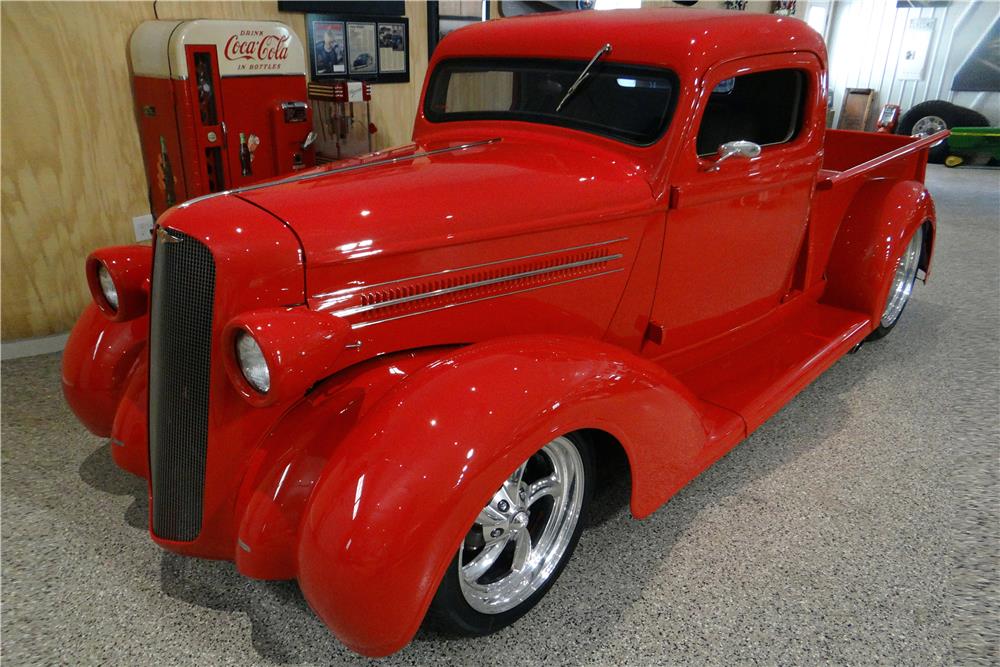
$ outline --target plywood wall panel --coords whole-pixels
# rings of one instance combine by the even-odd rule
[[[930,7],[897,7],[896,3],[877,0],[859,0],[834,5],[828,46],[830,61],[830,86],[838,113],[845,88],[871,88],[876,91],[869,129],[873,128],[878,109],[885,103],[900,104],[904,113],[914,105],[927,100],[942,99],[978,110],[995,123],[1000,121],[1000,93],[955,92],[950,89],[955,73],[1000,14],[1000,5],[996,2],[962,2]],[[935,19],[934,31],[928,50],[925,72],[921,79],[898,79],[904,36],[911,20],[916,18]]]
[[[136,25],[152,15],[148,4],[121,3],[110,9],[97,3],[31,3],[0,4],[2,27],[2,198],[2,335],[4,339],[49,334],[69,329],[89,297],[82,273],[83,260],[92,248],[131,241],[129,216],[149,210],[131,99],[126,50],[127,39]]]
[[[407,143],[411,139],[414,119],[424,78],[426,74],[428,58],[427,49],[427,23],[426,4],[420,1],[406,0],[406,14],[409,19],[410,56],[410,79],[409,83],[393,84],[382,84],[374,87],[372,105],[372,121],[379,130],[374,137],[373,146],[378,150]]]
[[[153,2],[25,2],[0,4],[0,21],[3,35],[0,81],[2,99],[0,213],[2,260],[0,335],[6,340],[68,331],[90,298],[82,272],[85,258],[94,248],[132,242],[131,218],[148,212],[145,180],[133,107],[127,56],[128,38],[141,21],[153,19]],[[411,79],[410,83],[377,85],[374,92],[373,119],[379,129],[374,146],[381,148],[409,142],[414,112],[426,67],[426,6],[409,0]],[[177,2],[160,0],[155,6],[160,19],[218,18],[280,20],[290,25],[305,44],[305,23],[303,14],[278,12],[274,0],[250,2]]]
[[[159,19],[178,19],[183,20],[203,18],[210,19],[278,20],[286,23],[304,40],[304,14],[277,11],[277,2],[273,0],[262,0],[235,2],[168,0],[159,0],[156,4],[156,13]]]

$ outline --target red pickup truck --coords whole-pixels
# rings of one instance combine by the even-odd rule
[[[923,182],[928,148],[946,133],[923,138],[826,130],[826,55],[821,37],[797,19],[738,13],[646,10],[577,13],[493,21],[456,31],[441,42],[431,60],[410,145],[263,185],[222,192],[176,206],[158,220],[154,245],[99,249],[85,263],[93,299],[74,329],[64,355],[65,398],[90,431],[110,438],[117,465],[149,480],[151,537],[165,549],[193,556],[233,560],[245,576],[297,580],[310,605],[344,644],[369,656],[386,655],[406,645],[424,620],[450,631],[483,635],[526,613],[554,582],[575,548],[601,468],[623,454],[630,470],[632,514],[644,518],[755,429],[845,353],[894,329],[917,279],[928,275],[935,236],[935,209]]]

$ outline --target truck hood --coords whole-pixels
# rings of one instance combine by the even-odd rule
[[[617,153],[570,141],[547,143],[535,140],[471,138],[467,140],[407,146],[305,173],[299,177],[241,191],[238,196],[283,220],[298,237],[304,250],[307,298],[341,287],[345,276],[361,278],[356,271],[345,271],[344,265],[377,256],[379,261],[366,263],[363,282],[373,281],[368,267],[385,265],[390,257],[418,253],[409,269],[416,271],[437,271],[441,252],[419,254],[418,250],[451,248],[448,261],[461,263],[465,257],[482,257],[482,242],[497,238],[508,246],[513,237],[620,217],[651,205],[651,190],[639,166]]]

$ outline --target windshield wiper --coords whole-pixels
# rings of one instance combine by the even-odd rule
[[[594,64],[603,56],[611,51],[612,47],[610,43],[605,43],[595,54],[571,86],[557,106],[555,110],[556,112],[560,111],[563,106],[570,97],[574,94],[581,83],[585,80]]]

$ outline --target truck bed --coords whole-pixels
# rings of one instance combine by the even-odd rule
[[[883,179],[924,181],[927,161],[927,152],[930,145],[949,136],[947,130],[925,138],[915,138],[910,136],[842,130],[828,130],[825,141],[823,165],[819,173],[812,205],[808,241],[810,248],[805,285],[811,285],[822,279],[832,245],[844,216],[858,191],[871,179]]]
[[[919,139],[911,136],[832,129],[827,131],[824,147],[824,158],[817,189],[824,190],[845,184],[862,176],[866,179],[876,177],[923,181],[926,165],[926,150],[932,144],[947,137],[947,132],[942,132],[930,137]]]

